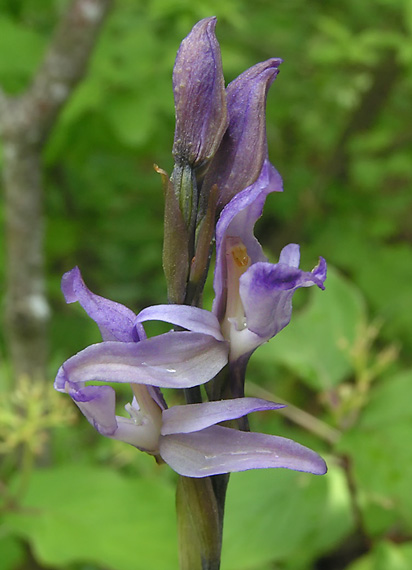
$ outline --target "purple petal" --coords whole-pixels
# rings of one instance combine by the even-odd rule
[[[87,419],[95,428],[101,434],[107,436],[113,436],[117,429],[117,423],[115,413],[115,391],[109,386],[86,386],[78,390],[71,388],[68,389],[68,393]]]
[[[63,275],[62,280],[61,287],[67,303],[72,303],[78,301],[86,312],[97,324],[102,335],[103,340],[107,341],[112,340],[124,342],[135,342],[139,340],[139,336],[134,325],[136,316],[131,310],[119,303],[106,299],[91,292],[84,283],[79,268],[76,267]]]
[[[326,276],[326,265],[323,259],[319,266],[312,272],[305,272],[294,266],[289,266],[282,263],[274,264],[260,262],[253,265],[240,277],[239,291],[246,317],[246,325],[248,329],[262,338],[262,342],[271,338],[281,330],[290,322],[292,310],[292,298],[294,293],[298,288],[316,285],[323,289],[323,281]],[[288,249],[295,256],[293,261],[296,262],[296,250]]]
[[[128,443],[145,451],[157,451],[159,434],[155,427],[149,422],[136,423],[133,419],[115,415],[115,391],[109,386],[88,386],[78,389],[71,387],[68,388],[68,393],[80,410],[95,429],[102,435]]]
[[[286,406],[257,398],[239,398],[235,399],[207,402],[199,404],[195,404],[175,406],[164,411],[161,434],[164,435],[195,432],[221,422],[242,417],[252,412],[258,411],[279,409]]]
[[[327,470],[324,460],[315,452],[291,440],[281,437],[257,433],[244,432],[220,426],[213,426],[198,432],[161,436],[160,441],[160,455],[179,474],[188,477],[204,477],[218,474],[263,468],[284,468],[316,474],[324,474]]]
[[[226,237],[239,237],[247,249],[248,254],[251,259],[252,264],[258,261],[266,261],[266,258],[258,241],[253,234],[254,225],[261,215],[266,198],[269,193],[282,190],[282,179],[266,159],[263,165],[260,175],[256,182],[235,196],[222,212],[216,227],[216,263],[214,277],[215,300],[213,306],[213,311],[219,320],[223,317],[225,308],[225,286],[227,274],[226,265]]]
[[[177,163],[200,164],[213,156],[217,149],[228,124],[226,98],[220,50],[215,34],[216,18],[212,17],[201,20],[195,25],[188,36],[183,40],[178,51],[173,73],[173,85],[176,115],[176,125],[173,149],[173,154]]]
[[[289,244],[284,247],[281,251],[279,258],[279,264],[282,264],[297,268],[299,267],[300,259],[300,248],[298,244]]]
[[[323,290],[325,289],[324,282],[326,280],[327,274],[327,265],[326,260],[322,257],[320,255],[318,264],[312,271],[313,278],[316,284],[319,287]]]
[[[180,388],[191,387],[208,381],[216,375],[226,363],[228,351],[227,343],[215,340],[212,336],[189,332],[171,332],[136,343],[121,343],[108,341],[90,346],[66,361],[59,371],[55,381],[56,390],[64,390],[66,382],[82,385],[87,382],[101,381],[106,382],[135,383],[161,387]]]
[[[150,320],[157,320],[170,323],[174,325],[179,326],[194,332],[206,334],[213,336],[217,340],[224,340],[220,330],[220,325],[215,315],[208,311],[200,308],[183,305],[176,305],[171,304],[167,305],[162,305],[152,306],[142,310],[137,316],[136,322],[141,323]]]

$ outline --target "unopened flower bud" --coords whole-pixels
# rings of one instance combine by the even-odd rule
[[[220,48],[214,33],[216,22],[216,17],[204,19],[197,23],[189,34],[182,42],[178,51],[173,73],[173,84],[175,104],[176,124],[173,151],[175,162],[180,165],[188,165],[196,167],[208,161],[215,153],[220,143],[228,124],[226,102],[226,96],[222,66]]]
[[[276,57],[263,62],[259,63],[247,70],[230,83],[227,89],[227,102],[230,121],[220,146],[207,172],[202,190],[206,191],[216,183],[219,190],[218,203],[221,209],[239,192],[254,183],[260,174],[264,160],[268,157],[266,134],[265,115],[266,99],[268,90],[278,73],[278,67],[282,61]]]

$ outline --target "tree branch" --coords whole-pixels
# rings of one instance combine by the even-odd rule
[[[46,141],[62,108],[84,75],[99,32],[111,5],[111,0],[72,0],[56,31],[40,67],[27,91],[18,97],[8,97],[0,89],[0,131],[4,145],[4,165],[3,178],[5,190],[7,284],[6,299],[6,327],[13,367],[17,375],[26,374],[32,377],[44,377],[47,353],[47,327],[49,312],[45,289],[43,234],[44,236],[43,209],[42,153]]]

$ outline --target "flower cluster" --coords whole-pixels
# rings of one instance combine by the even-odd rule
[[[252,352],[286,326],[291,318],[293,293],[299,288],[315,285],[323,289],[327,266],[322,258],[310,273],[299,269],[299,245],[291,244],[284,247],[276,264],[269,263],[254,235],[254,227],[269,193],[282,190],[281,178],[268,159],[265,126],[266,93],[277,74],[281,59],[272,59],[254,66],[242,74],[225,89],[219,46],[214,34],[215,18],[208,18],[197,23],[178,51],[173,77],[176,113],[176,126],[173,150],[175,167],[166,191],[165,239],[164,264],[170,292],[186,302],[192,287],[198,297],[207,272],[211,239],[214,233],[216,244],[216,263],[214,275],[215,298],[211,312],[195,306],[172,304],[149,307],[136,314],[124,306],[94,294],[86,286],[77,267],[63,275],[62,288],[67,303],[78,302],[99,327],[104,341],[88,347],[65,362],[59,370],[55,382],[56,389],[69,394],[90,423],[103,435],[124,441],[168,464],[179,474],[195,478],[256,468],[280,467],[320,474],[326,473],[326,464],[316,453],[290,439],[235,429],[233,421],[255,411],[276,410],[283,406],[261,399],[244,397],[245,369]],[[167,407],[160,388],[190,389],[205,384],[211,401]],[[125,383],[130,385],[134,398],[125,408],[130,417],[116,416],[115,391],[109,383]],[[146,337],[144,323],[151,320],[165,321],[176,329],[151,338]],[[226,380],[216,382],[217,373]]]

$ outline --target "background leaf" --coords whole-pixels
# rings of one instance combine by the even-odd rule
[[[250,471],[232,475],[227,500],[222,567],[226,570],[251,570],[270,561],[287,562],[292,568],[294,563],[305,564],[309,567],[311,560],[346,537],[354,527],[348,505],[348,497],[342,472],[332,464],[326,477],[319,477],[281,470]]]
[[[409,403],[412,396],[412,371],[406,371],[387,378],[376,386],[369,403],[358,422],[350,431],[346,432],[338,445],[338,451],[346,454],[350,457],[356,482],[364,502],[365,520],[371,533],[381,533],[383,525],[405,523],[412,529],[412,495],[410,491],[410,483],[412,476],[412,449],[409,443],[412,426],[412,415]]]
[[[174,515],[174,490],[159,480],[129,479],[105,468],[69,466],[39,471],[34,474],[20,511],[16,513],[9,513],[6,520],[7,527],[18,535],[27,539],[32,544],[36,555],[42,564],[59,566],[81,561],[88,561],[113,570],[169,570],[177,565],[177,553]]]
[[[316,391],[324,391],[343,381],[353,371],[344,346],[351,346],[355,340],[360,326],[366,320],[365,304],[360,292],[329,265],[325,292],[313,289],[310,293],[310,302],[300,314],[293,313],[291,324],[282,331],[271,341],[258,349],[253,358],[264,365],[283,364]]]

